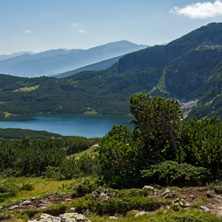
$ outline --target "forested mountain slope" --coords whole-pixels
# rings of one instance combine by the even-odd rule
[[[151,95],[159,95],[180,100],[181,103],[191,104],[190,108],[191,112],[199,117],[210,116],[216,114],[221,118],[222,116],[222,97],[221,93],[222,85],[222,23],[211,23],[192,32],[166,45],[150,47],[124,56],[114,65],[110,68],[104,71],[82,72],[63,79],[58,79],[45,77],[37,78],[22,78],[0,75],[0,111],[18,114],[31,113],[83,113],[87,111],[93,111],[99,114],[129,114],[128,101],[130,96],[137,93],[151,93]],[[192,101],[196,101],[197,107],[192,108]]]

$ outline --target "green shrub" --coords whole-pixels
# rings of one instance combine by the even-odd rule
[[[1,184],[0,187],[0,202],[3,202],[6,198],[15,196],[18,192],[19,191],[19,187],[13,184]]]
[[[202,185],[204,184],[211,178],[209,170],[205,168],[201,167],[196,167],[190,164],[185,164],[187,163],[180,164],[176,162],[172,161],[165,161],[149,167],[149,169],[143,170],[141,172],[144,182],[155,183],[166,186],[169,185],[183,186],[186,185],[186,186],[193,185],[191,186],[198,185]]]
[[[108,189],[101,188],[96,191],[91,195],[88,194],[81,198],[77,198],[73,201],[73,205],[76,209],[77,212],[82,212],[82,210],[87,209],[94,213],[101,215],[107,214],[112,215],[116,213],[125,214],[129,211],[134,210],[141,210],[152,211],[157,209],[161,206],[160,201],[156,198],[147,196],[148,191],[144,191],[140,189],[118,190],[108,188]],[[98,195],[101,191],[106,193],[107,198],[102,198]]]
[[[15,219],[14,217],[12,221],[14,222],[19,221],[28,222],[29,219],[27,215],[19,215],[15,217]]]
[[[30,191],[34,190],[34,186],[33,185],[28,183],[26,184],[22,183],[24,184],[20,187],[20,190],[25,191]]]
[[[81,182],[78,184],[74,184],[73,189],[73,197],[81,197],[87,194],[91,193],[96,190],[102,185],[104,185],[101,180],[100,180],[97,178],[89,178],[91,179],[86,179]]]

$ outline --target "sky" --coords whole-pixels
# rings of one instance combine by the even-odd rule
[[[222,0],[211,0],[207,1],[201,0],[104,0],[0,0],[0,54],[7,54],[22,51],[32,51],[37,52],[52,49],[64,48],[71,49],[86,49],[111,42],[123,40],[127,40],[135,43],[148,45],[165,44],[195,29],[212,22],[222,22]]]

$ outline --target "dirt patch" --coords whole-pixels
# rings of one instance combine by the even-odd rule
[[[178,205],[182,208],[194,207],[199,210],[211,213],[219,217],[222,217],[222,195],[217,195],[214,191],[203,188],[185,188],[177,190],[173,189],[168,189],[156,190],[150,195],[159,198],[163,202],[164,199],[171,199],[172,201],[171,205]],[[7,210],[12,211],[19,213],[22,210],[27,209],[31,209],[31,214],[33,211],[33,215],[28,216],[32,216],[39,211],[48,213],[55,216],[59,214],[64,213],[65,208],[58,209],[54,212],[49,212],[46,208],[54,204],[58,204],[69,201],[74,199],[69,195],[50,194],[50,195],[41,198],[37,198],[33,197],[33,198],[26,200],[22,202],[13,204],[0,208],[0,213]],[[163,204],[160,209],[169,209],[169,205],[167,206]]]
[[[14,210],[29,209],[33,209],[35,208],[40,209],[44,209],[54,204],[57,204],[68,201],[71,201],[72,199],[71,195],[67,195],[51,194],[44,197],[38,198],[34,197],[30,199],[25,200],[25,201],[8,205],[1,208],[0,209],[0,213],[6,210]]]

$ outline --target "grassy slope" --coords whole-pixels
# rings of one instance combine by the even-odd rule
[[[18,177],[16,178],[10,178],[4,179],[6,178],[0,178],[0,183],[4,182],[3,181],[8,183],[15,184],[18,186],[22,186],[24,184],[31,184],[33,185],[35,189],[31,191],[19,191],[19,192],[15,197],[7,198],[6,202],[1,202],[0,205],[1,206],[10,204],[22,201],[22,200],[31,198],[32,197],[40,197],[57,192],[58,192],[58,188],[69,184],[74,182],[75,180],[76,179],[68,180],[56,181],[56,180],[40,178],[30,177]]]

